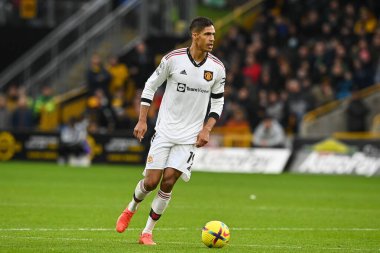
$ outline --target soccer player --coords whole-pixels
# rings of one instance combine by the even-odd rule
[[[147,81],[141,96],[141,104],[139,120],[134,130],[134,136],[141,141],[147,130],[147,114],[157,88],[166,80],[166,88],[160,108],[155,128],[156,132],[152,138],[144,172],[144,179],[138,182],[131,201],[119,217],[116,226],[117,232],[122,233],[128,226],[139,205],[149,193],[153,192],[159,184],[159,189],[153,201],[146,225],[140,236],[139,243],[147,245],[155,245],[152,236],[152,232],[156,223],[164,212],[172,196],[172,189],[180,176],[185,182],[189,181],[191,174],[191,168],[197,147],[201,147],[208,143],[210,132],[221,114],[224,102],[225,69],[221,61],[211,54],[215,39],[215,29],[211,20],[204,17],[198,17],[191,22],[190,29],[193,44],[188,48],[183,48],[172,51],[162,58],[161,63]],[[208,105],[211,97],[211,104],[210,110],[205,122]]]

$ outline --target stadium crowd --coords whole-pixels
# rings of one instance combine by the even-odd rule
[[[300,121],[306,112],[333,100],[346,98],[355,90],[362,89],[380,82],[380,5],[375,1],[267,1],[264,12],[258,18],[251,31],[247,32],[233,26],[214,54],[223,60],[227,68],[226,103],[223,120],[219,124],[227,124],[243,111],[246,117],[240,124],[248,124],[254,129],[265,115],[269,115],[276,119],[285,128],[288,133],[297,133]]]
[[[219,42],[213,53],[224,62],[227,71],[227,83],[225,87],[225,108],[222,116],[217,124],[221,126],[240,127],[247,127],[253,132],[263,119],[269,117],[279,123],[285,132],[296,134],[303,116],[308,111],[334,100],[347,98],[355,91],[380,82],[380,4],[376,1],[342,1],[334,0],[282,1],[265,1],[264,8],[251,29],[247,31],[237,26],[232,26],[226,35]],[[87,110],[90,120],[89,131],[94,132],[133,128],[138,119],[139,97],[145,81],[154,70],[155,56],[149,52],[149,48],[142,41],[129,56],[129,62],[119,62],[118,57],[111,57],[105,61],[96,54],[92,56],[86,76],[89,93],[87,104]],[[38,118],[35,102],[31,102],[18,92],[14,91],[18,87],[11,86],[5,95],[0,95],[0,113],[15,115],[18,110],[30,109],[29,113],[23,112],[23,117],[30,118],[33,126]],[[149,114],[150,124],[154,125],[157,110],[160,104],[163,91],[161,87],[157,92]],[[13,118],[10,125],[15,126]]]
[[[336,99],[343,99],[349,97],[353,91],[359,90],[380,82],[380,22],[379,17],[380,5],[374,1],[266,1],[264,10],[255,23],[251,30],[247,31],[237,26],[232,26],[213,53],[224,62],[227,70],[227,84],[225,88],[225,109],[221,119],[218,123],[219,126],[247,126],[253,131],[266,116],[278,121],[287,133],[297,133],[302,117],[306,112]],[[148,53],[144,43],[140,43],[131,57],[135,60],[126,68],[131,70],[129,74],[113,72],[112,76],[118,75],[124,76],[127,83],[128,94],[133,94],[143,88],[143,84],[153,70],[154,57]],[[123,100],[125,89],[109,95],[112,106],[119,105],[113,111],[123,123],[116,125],[133,127],[137,119],[138,95],[129,95],[129,99]],[[151,114],[152,124],[154,123],[155,112],[159,105],[162,91],[158,91],[155,104]],[[115,86],[111,84],[110,89],[115,92]],[[134,88],[129,87],[134,84]]]

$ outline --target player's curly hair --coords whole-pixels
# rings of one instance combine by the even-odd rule
[[[194,18],[191,23],[189,28],[190,34],[193,32],[198,32],[202,31],[205,27],[208,27],[214,25],[212,21],[208,18],[204,17],[196,17],[198,18]]]

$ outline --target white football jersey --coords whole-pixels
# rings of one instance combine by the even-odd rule
[[[177,144],[194,144],[199,133],[203,127],[209,101],[211,96],[211,106],[209,116],[218,119],[222,112],[224,101],[225,69],[222,62],[210,53],[208,53],[205,59],[201,63],[196,63],[192,57],[188,48],[182,48],[171,52],[163,57],[160,64],[155,71],[146,82],[145,87],[142,93],[141,104],[149,106],[152,101],[157,88],[166,80],[167,81],[166,88],[160,108],[156,125],[155,130],[169,140]]]

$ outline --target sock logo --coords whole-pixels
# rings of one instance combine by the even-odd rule
[[[154,212],[153,209],[151,209],[150,214],[149,214],[152,219],[156,221],[161,217],[161,215]]]

